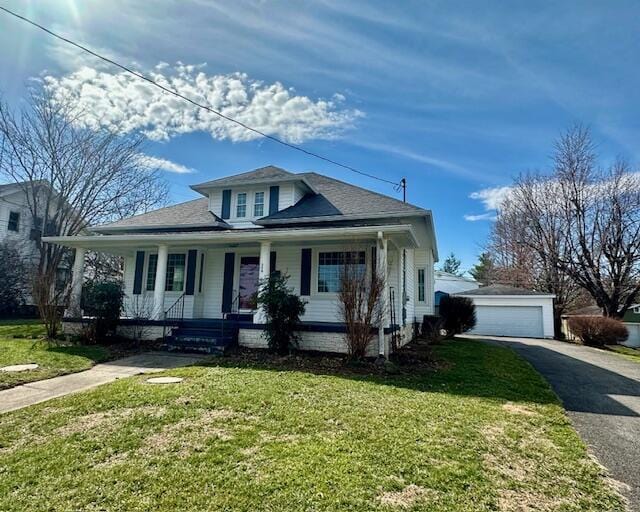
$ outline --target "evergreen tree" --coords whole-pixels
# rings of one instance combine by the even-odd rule
[[[483,285],[488,285],[492,284],[495,267],[492,257],[487,251],[480,254],[478,262],[469,272],[475,280],[479,282]]]
[[[461,262],[452,251],[446,259],[445,259],[441,268],[441,271],[449,273],[458,276],[460,276],[464,273],[460,271]]]

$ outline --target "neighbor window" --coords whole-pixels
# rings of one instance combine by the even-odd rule
[[[356,265],[359,271],[364,274],[366,267],[364,250],[355,252],[320,252],[318,260],[318,292],[329,293],[336,293],[340,291],[340,280],[342,269],[345,264]]]
[[[239,193],[237,196],[237,208],[236,215],[238,218],[247,216],[246,215],[247,203],[246,204],[247,198],[247,194],[245,193]]]
[[[185,275],[185,254],[169,254],[167,263],[165,291],[181,291],[184,289]],[[146,289],[152,292],[155,288],[155,282],[157,271],[157,264],[158,258],[157,254],[150,254],[149,258],[147,274],[147,284]]]
[[[418,270],[418,301],[420,302],[424,302],[425,300],[425,269],[421,268],[419,269]]]
[[[155,284],[157,265],[157,254],[150,254],[149,257],[148,263],[147,278],[147,282],[146,287],[147,291],[153,291],[155,288]]]
[[[259,217],[264,215],[264,192],[256,192],[255,194],[254,207],[254,215],[255,217]]]
[[[20,214],[19,212],[11,211],[9,215],[8,226],[8,230],[11,231],[18,232],[19,230],[19,226]]]

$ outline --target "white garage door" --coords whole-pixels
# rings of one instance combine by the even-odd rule
[[[477,324],[472,333],[482,335],[506,336],[521,337],[530,337],[539,338],[543,337],[543,318],[541,306],[495,306],[477,305],[476,310]]]

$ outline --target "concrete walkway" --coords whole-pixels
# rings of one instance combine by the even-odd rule
[[[193,364],[206,358],[206,356],[187,354],[170,354],[162,352],[148,352],[97,365],[88,370],[76,373],[30,383],[0,391],[0,414],[32,405],[58,397],[90,389],[115,380],[140,374],[157,372]]]
[[[574,426],[599,461],[609,469],[613,478],[627,485],[628,490],[622,492],[628,497],[631,510],[640,511],[640,363],[632,361],[618,355],[597,349],[558,341],[517,338],[468,337],[486,339],[511,347],[528,361],[545,377],[561,400]]]

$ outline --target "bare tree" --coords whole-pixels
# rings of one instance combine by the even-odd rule
[[[500,277],[514,284],[524,285],[556,294],[555,320],[558,327],[562,313],[570,306],[583,302],[583,290],[587,292],[607,316],[620,317],[637,298],[640,288],[640,174],[632,172],[625,162],[618,162],[604,171],[597,167],[595,150],[588,130],[578,126],[568,131],[557,141],[554,159],[554,171],[551,175],[527,174],[517,179],[507,199],[503,204],[492,233],[491,252],[500,270],[514,271],[515,275]]]
[[[346,326],[346,338],[349,355],[355,359],[362,359],[366,354],[366,350],[376,334],[374,328],[381,324],[383,313],[382,295],[384,288],[384,280],[375,269],[367,276],[366,267],[359,260],[360,250],[350,250],[343,253],[344,257],[341,268],[339,299],[339,311]]]
[[[149,169],[140,163],[143,138],[137,135],[122,135],[117,131],[87,128],[83,122],[83,113],[70,103],[55,97],[45,87],[32,90],[29,103],[17,112],[13,112],[6,103],[0,101],[0,175],[19,184],[24,192],[33,223],[32,236],[37,247],[37,261],[35,266],[34,293],[41,315],[50,318],[46,323],[49,337],[55,337],[61,307],[68,297],[68,289],[57,290],[55,286],[58,270],[69,252],[61,246],[43,243],[40,237],[51,235],[76,235],[88,226],[106,222],[134,214],[165,201],[167,193],[166,185],[160,181],[158,171]]]

